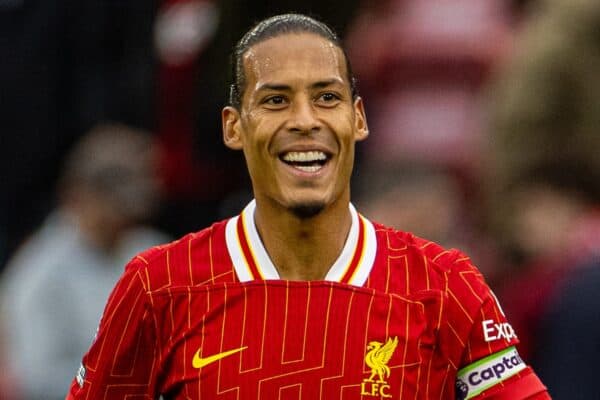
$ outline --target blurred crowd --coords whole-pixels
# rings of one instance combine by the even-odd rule
[[[595,361],[600,358],[600,297],[594,293],[600,282],[600,4],[597,0],[394,0],[300,1],[164,0],[148,1],[0,0],[0,247],[0,399],[62,399],[93,336],[106,298],[127,260],[141,250],[238,213],[252,196],[241,154],[226,150],[221,141],[220,109],[226,103],[229,53],[235,41],[252,23],[265,16],[292,11],[315,15],[333,26],[345,41],[367,110],[371,137],[359,145],[353,182],[353,202],[369,218],[467,252],[485,275],[520,338],[520,354],[535,368],[555,399],[600,399],[600,387],[594,386]]]

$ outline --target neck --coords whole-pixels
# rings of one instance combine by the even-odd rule
[[[341,252],[349,232],[351,224],[351,218],[347,199],[329,206],[313,217],[306,218],[298,217],[291,210],[257,200],[255,215],[255,222],[262,241],[281,278],[288,280],[322,280]]]

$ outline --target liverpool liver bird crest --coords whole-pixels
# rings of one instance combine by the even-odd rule
[[[389,338],[385,344],[375,341],[371,341],[367,346],[367,353],[365,357],[365,362],[371,369],[371,376],[366,380],[373,383],[373,378],[377,375],[379,379],[377,382],[384,383],[390,374],[390,369],[387,365],[393,354],[398,344],[398,337]]]

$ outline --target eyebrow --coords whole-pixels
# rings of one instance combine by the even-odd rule
[[[325,88],[332,85],[339,84],[344,85],[343,79],[335,78],[325,80],[316,82],[311,85],[311,88],[317,88],[315,89]]]
[[[256,91],[263,91],[267,90],[276,91],[287,91],[291,90],[291,86],[283,84],[274,84],[266,83],[259,86]]]
[[[291,91],[291,85],[272,83],[264,83],[257,88],[257,91],[263,91],[267,90],[278,91]],[[332,85],[339,84],[343,85],[345,83],[341,79],[337,78],[332,78],[312,83],[309,88],[315,89],[319,89],[328,87]]]

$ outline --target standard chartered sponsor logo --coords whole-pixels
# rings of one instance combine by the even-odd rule
[[[515,332],[511,325],[507,322],[501,323],[497,323],[493,320],[484,320],[482,323],[483,332],[485,341],[488,342],[503,339],[507,341],[517,337]]]
[[[466,385],[468,388],[465,399],[469,399],[477,395],[498,383],[516,374],[527,367],[513,346],[498,353],[494,354],[464,368],[458,372],[457,380],[462,386]]]

